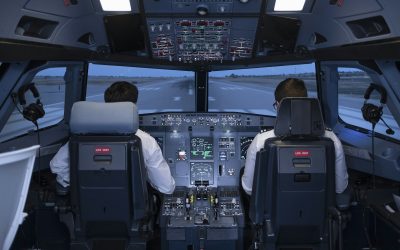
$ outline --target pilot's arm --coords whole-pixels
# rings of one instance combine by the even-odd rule
[[[325,137],[331,138],[330,139],[334,142],[335,152],[336,161],[335,162],[335,179],[336,193],[339,194],[345,191],[348,185],[348,176],[347,169],[343,147],[340,140],[338,138],[332,131],[326,129],[325,133]]]
[[[263,148],[265,140],[269,138],[275,137],[274,130],[271,130],[266,132],[258,134],[253,140],[248,149],[246,155],[246,159],[244,171],[241,182],[244,190],[248,195],[251,195],[253,183],[254,172],[257,152]]]
[[[69,152],[69,143],[66,143],[66,144],[62,146],[50,162],[50,168],[52,172],[53,173],[57,175],[56,179],[58,183],[64,187],[68,187],[69,186],[70,178],[70,173]]]
[[[170,169],[162,154],[161,150],[155,139],[146,133],[142,131],[138,130],[139,131],[135,134],[139,136],[142,142],[142,146],[144,162],[147,170],[148,179],[151,186],[160,192],[166,194],[170,194],[174,192],[175,186],[175,182],[171,174]]]

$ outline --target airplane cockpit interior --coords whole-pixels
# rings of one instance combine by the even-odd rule
[[[392,0],[14,0],[0,2],[0,249],[74,249],[246,250],[250,249],[275,250],[399,250],[400,244],[400,1]]]

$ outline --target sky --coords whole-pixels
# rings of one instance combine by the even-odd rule
[[[193,77],[195,73],[190,71],[168,70],[160,69],[143,68],[119,66],[101,65],[89,64],[89,75],[96,76],[112,76],[116,77],[120,76],[127,77],[157,77],[161,76],[174,77],[180,77],[184,76]],[[314,62],[309,64],[307,64],[284,66],[280,66],[259,68],[245,69],[234,70],[216,71],[210,72],[210,77],[222,77],[233,74],[240,75],[269,75],[292,74],[315,72]],[[41,71],[38,75],[57,76],[63,76],[65,72],[65,68],[52,68]]]

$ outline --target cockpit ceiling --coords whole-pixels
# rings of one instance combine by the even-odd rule
[[[207,64],[220,65],[244,62],[282,55],[304,55],[316,50],[400,38],[400,16],[397,11],[400,7],[400,1],[380,0],[347,1],[343,0],[302,0],[301,9],[297,11],[276,11],[277,0],[127,0],[129,8],[124,11],[104,11],[100,0],[17,0],[3,2],[0,11],[0,20],[3,24],[0,30],[0,40],[17,40],[79,48],[103,55],[120,54],[136,59],[143,59],[184,65],[193,64]]]

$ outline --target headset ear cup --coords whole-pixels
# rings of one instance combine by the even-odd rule
[[[30,121],[35,122],[40,118],[42,118],[45,114],[45,112],[41,104],[40,104],[33,103],[28,106],[24,108],[23,113],[24,118]]]
[[[40,100],[40,96],[39,92],[35,86],[33,82],[28,84],[24,85],[18,90],[18,96],[20,104],[23,108],[22,114],[24,118],[35,123],[38,119],[43,117],[45,114],[45,110],[44,112],[43,106]],[[31,93],[32,93],[34,98],[36,98],[36,102],[32,103],[25,107],[26,103],[25,94],[29,89]]]
[[[40,100],[38,104],[35,104],[35,106],[37,110],[38,119],[44,117],[45,113],[45,111],[44,111],[42,103],[40,103]]]
[[[382,115],[382,108],[370,103],[365,103],[362,108],[362,113],[363,117],[365,120],[374,124],[378,123]]]
[[[34,109],[32,108],[32,104],[28,105],[30,106],[24,107],[23,112],[23,116],[26,120],[34,122],[36,122],[37,119],[36,118]]]

